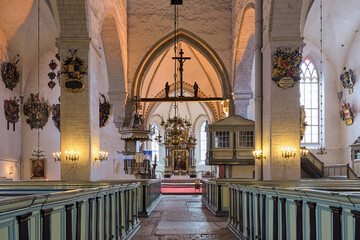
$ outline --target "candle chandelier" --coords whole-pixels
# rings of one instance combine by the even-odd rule
[[[188,146],[195,146],[196,144],[197,139],[195,137],[193,133],[191,133],[191,128],[192,124],[188,121],[182,118],[175,115],[173,118],[169,118],[166,122],[163,119],[160,125],[164,130],[164,142],[162,142],[162,138],[160,134],[159,135],[155,137],[155,140],[160,143],[165,145],[165,147],[170,148],[185,148]]]

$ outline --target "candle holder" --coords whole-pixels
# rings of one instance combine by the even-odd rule
[[[55,162],[60,161],[61,161],[61,152],[54,152],[53,155]]]
[[[77,161],[79,160],[79,152],[76,152],[72,150],[71,151],[67,152],[69,151],[65,151],[65,158],[66,160]]]
[[[252,152],[254,159],[260,160],[261,159],[266,159],[265,155],[264,157],[263,154],[262,150],[256,150]]]
[[[300,148],[300,154],[302,157],[306,157],[308,155],[309,151],[309,150],[304,147],[302,148]]]
[[[295,158],[296,154],[296,148],[288,147],[283,148],[281,149],[282,153],[282,157],[285,158],[291,158],[289,157]]]
[[[99,152],[98,158],[95,158],[95,160],[103,161],[107,161],[108,159],[108,152],[100,151]]]

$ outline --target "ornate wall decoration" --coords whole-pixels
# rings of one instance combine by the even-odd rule
[[[348,126],[353,124],[353,113],[352,108],[351,108],[349,103],[344,102],[341,107],[340,116],[343,121],[345,121],[345,124],[348,125]]]
[[[71,57],[69,57],[65,60],[63,65],[61,74],[65,74],[65,82],[64,86],[66,90],[71,91],[75,93],[84,90],[85,86],[85,84],[83,78],[84,75],[87,74],[87,67],[80,58],[76,57],[77,50],[71,51],[73,50],[69,50],[71,53]]]
[[[53,81],[57,75],[55,72],[56,66],[57,68],[57,63],[52,60],[51,61],[49,64],[49,68],[51,69],[51,72],[48,73],[48,76],[50,80],[48,83],[48,87],[52,90],[55,86],[57,84]]]
[[[294,86],[295,82],[300,81],[300,66],[302,55],[299,48],[281,48],[279,47],[273,55],[272,62],[272,80],[275,81],[278,86],[284,89],[286,89]]]
[[[105,95],[100,93],[99,102],[99,125],[100,127],[104,127],[107,121],[110,114],[110,111],[111,107],[109,102],[107,102]]]
[[[24,113],[28,118],[27,120],[26,118],[26,123],[30,125],[31,129],[36,128],[34,129],[39,129],[39,128],[43,129],[47,122],[49,117],[49,107],[45,100],[40,101],[39,96],[40,95],[31,93],[30,96],[27,101],[24,105]]]
[[[350,68],[347,72],[346,69],[346,67],[344,67],[344,71],[343,74],[340,75],[340,79],[344,88],[347,89],[348,89],[349,94],[352,94],[353,92],[353,88],[355,83],[354,74],[353,76],[353,72]]]
[[[7,128],[9,131],[9,124],[12,123],[13,125],[13,131],[15,131],[15,123],[18,122],[19,118],[19,98],[18,100],[15,96],[14,99],[4,100],[4,107],[5,117],[7,121]]]
[[[16,66],[20,59],[16,60],[16,57],[14,57],[12,62],[4,62],[2,65],[1,73],[3,81],[4,81],[6,88],[8,88],[12,91],[17,85],[19,81],[20,74]]]
[[[53,104],[51,108],[52,115],[52,119],[56,127],[59,131],[60,133],[60,103],[56,104]],[[60,96],[59,98],[59,103],[60,101]]]

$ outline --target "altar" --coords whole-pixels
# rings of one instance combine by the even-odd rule
[[[186,175],[192,178],[196,177],[196,168],[193,156],[194,151],[192,150],[194,149],[174,149],[167,151],[169,153],[167,157],[166,157],[164,178],[169,178],[172,176],[184,176]]]

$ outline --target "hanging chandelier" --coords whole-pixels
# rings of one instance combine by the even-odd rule
[[[191,122],[179,116],[178,115],[178,104],[176,100],[177,98],[178,90],[180,91],[179,97],[183,98],[183,65],[186,60],[190,60],[190,57],[184,57],[183,49],[180,49],[179,56],[177,54],[177,49],[179,49],[178,34],[178,5],[182,5],[182,1],[175,0],[170,3],[175,6],[174,7],[174,57],[171,59],[175,60],[174,67],[174,84],[175,88],[174,95],[174,116],[171,118],[169,117],[166,122],[162,120],[160,125],[164,130],[164,143],[160,134],[154,138],[159,144],[164,144],[167,149],[186,148],[193,148],[196,144],[196,139],[194,135],[191,131],[192,126]],[[169,86],[167,82],[165,86],[166,94],[166,98],[170,97],[169,96]],[[198,87],[195,81],[194,88],[194,96],[197,97],[197,93]],[[180,89],[176,90],[177,87],[180,82]],[[180,78],[178,81],[178,75],[179,74]]]
[[[160,124],[164,131],[164,142],[162,142],[162,138],[160,134],[154,138],[155,140],[160,143],[165,145],[166,148],[183,148],[192,147],[196,145],[197,140],[191,130],[192,125],[189,121],[175,115],[174,117],[167,119],[167,121],[162,120]]]

